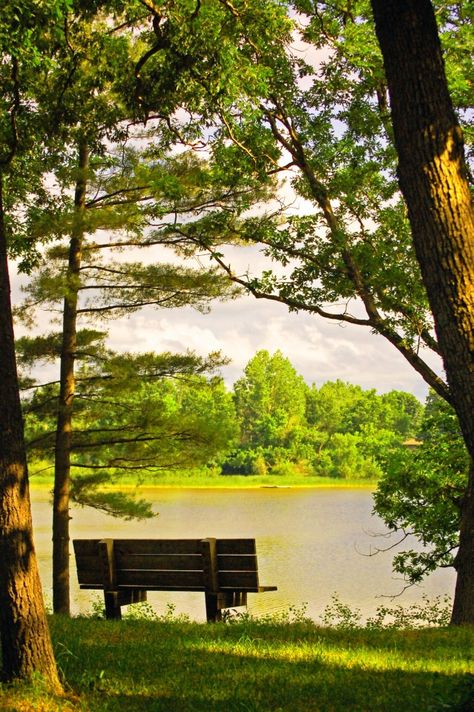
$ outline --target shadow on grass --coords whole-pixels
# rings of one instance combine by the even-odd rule
[[[70,638],[66,643],[58,627],[55,632],[59,661],[67,680],[80,695],[91,712],[140,711],[189,712],[373,712],[474,712],[474,674],[442,671],[442,660],[473,659],[468,650],[474,634],[442,631],[350,631],[318,630],[313,627],[211,626],[83,621],[73,636],[73,624],[65,633]]]
[[[413,674],[396,672],[386,673],[353,671],[349,674],[335,668],[305,671],[300,681],[288,680],[288,670],[276,665],[273,675],[261,674],[257,665],[253,675],[239,680],[216,678],[213,683],[215,690],[210,690],[207,685],[200,689],[191,683],[186,691],[174,694],[172,690],[150,691],[137,694],[117,693],[104,690],[98,691],[89,697],[87,709],[93,712],[114,712],[119,710],[131,712],[357,712],[474,712],[474,704],[472,680],[440,675],[436,679],[423,673]],[[312,680],[303,679],[309,674]]]

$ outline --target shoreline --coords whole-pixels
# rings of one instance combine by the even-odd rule
[[[300,482],[280,484],[272,482],[267,483],[255,482],[237,482],[219,483],[207,480],[201,483],[195,481],[189,482],[149,482],[133,483],[129,482],[109,484],[99,488],[103,491],[108,490],[114,491],[119,490],[124,491],[137,490],[135,491],[154,489],[202,489],[235,490],[258,489],[274,490],[305,489],[367,489],[372,490],[376,488],[377,484],[375,480],[361,482],[352,480],[336,481],[321,481],[310,483],[300,483]],[[37,482],[33,476],[29,481],[30,489],[37,490],[52,489],[54,483],[53,478]]]

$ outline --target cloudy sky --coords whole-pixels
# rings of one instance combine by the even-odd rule
[[[380,393],[395,389],[409,391],[423,400],[428,392],[424,382],[387,341],[363,328],[326,321],[313,315],[289,313],[284,305],[257,300],[252,297],[244,297],[232,302],[216,304],[209,314],[201,314],[190,308],[159,311],[148,310],[127,320],[114,321],[110,331],[110,343],[114,348],[133,351],[181,351],[189,348],[201,354],[219,349],[233,361],[221,371],[230,386],[241,374],[246,364],[259,349],[266,349],[272,353],[278,349],[287,357],[307,382],[320,385],[326,381],[340,379],[366,388],[376,388]]]
[[[109,331],[109,346],[118,351],[136,352],[155,351],[183,352],[190,349],[203,356],[212,351],[220,351],[232,361],[222,369],[222,374],[229,387],[241,376],[245,366],[258,350],[265,349],[272,353],[279,349],[309,384],[322,385],[325,381],[338,379],[383,393],[393,389],[411,392],[423,402],[428,390],[423,380],[387,340],[364,327],[329,321],[315,315],[290,312],[285,305],[248,296],[225,302],[215,302],[209,313],[203,314],[192,308],[168,309],[147,308],[126,318],[117,319],[97,326]],[[266,268],[275,267],[255,248],[233,247],[226,250],[226,262],[232,265],[234,273],[256,275]],[[174,253],[163,248],[154,248],[145,257],[146,262],[180,262]],[[18,276],[12,267],[12,292],[14,303],[22,300],[21,285],[27,278]],[[57,379],[57,372],[50,366],[42,370],[41,380]],[[39,334],[58,329],[50,327],[45,316],[39,319],[38,326]],[[441,365],[433,355],[423,354],[435,370],[441,374]],[[20,324],[15,327],[17,337],[30,332]],[[190,260],[189,266],[203,265],[206,261],[202,258]],[[124,253],[120,259],[144,259],[144,255],[137,256]],[[357,313],[356,304],[350,310],[357,315],[364,316],[363,312]]]
[[[393,346],[380,336],[363,327],[328,321],[311,314],[289,312],[285,305],[245,296],[228,302],[215,302],[209,314],[203,314],[191,308],[171,309],[146,309],[127,318],[117,319],[104,325],[109,331],[109,344],[114,350],[131,352],[154,351],[182,352],[190,349],[202,355],[219,350],[232,361],[221,371],[229,387],[241,375],[245,366],[258,350],[265,349],[272,353],[279,349],[309,384],[314,383],[319,386],[326,381],[339,379],[359,385],[365,389],[375,388],[381,393],[395,389],[411,392],[423,401],[428,390],[424,382]],[[257,272],[264,266],[263,259],[257,253],[234,248],[230,257],[238,273]],[[20,279],[13,273],[13,296],[15,301],[21,300]],[[173,261],[169,253],[150,256],[150,261],[155,259]],[[44,317],[39,323],[39,329],[43,332],[51,330]],[[19,324],[16,329],[18,337],[28,332]],[[440,364],[431,359],[430,364],[440,372]],[[49,366],[47,379],[56,377]]]

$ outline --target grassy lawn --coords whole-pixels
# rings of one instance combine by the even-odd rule
[[[51,627],[58,662],[70,693],[68,699],[51,699],[39,687],[0,687],[0,709],[10,712],[47,712],[72,710],[144,712],[148,711],[183,712],[439,712],[445,710],[469,712],[474,711],[474,628],[405,630],[369,629],[343,630],[324,628],[305,622],[291,624],[251,621],[214,625],[172,621],[68,619],[52,617]]]
[[[164,474],[140,481],[140,487],[173,487],[196,488],[246,488],[279,487],[335,488],[352,488],[357,487],[374,489],[377,481],[354,479],[342,479],[318,477],[301,474],[287,475],[223,475],[199,473],[176,473]],[[29,476],[32,488],[39,487],[52,488],[54,483],[51,475],[36,474],[33,468]],[[135,488],[137,483],[136,478],[121,477],[115,484],[108,485],[106,489],[124,489],[128,487]]]

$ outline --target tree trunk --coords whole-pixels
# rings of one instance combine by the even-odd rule
[[[474,622],[474,461],[471,468],[467,492],[464,497],[462,508],[462,515],[460,531],[460,543],[455,562],[457,574],[455,593],[451,622],[457,625]]]
[[[2,177],[0,173],[0,411],[0,631],[4,679],[29,678],[35,673],[45,675],[54,691],[61,691],[47,623],[33,540],[32,523],[24,435],[15,356],[4,215],[2,197]]]
[[[461,131],[449,95],[434,12],[430,0],[372,0],[377,34],[383,55],[390,96],[395,141],[399,159],[399,182],[407,204],[415,249],[428,295],[453,402],[469,453],[474,460],[474,211],[468,183]],[[474,623],[474,467],[470,469],[469,483],[461,508],[461,530],[459,551],[455,563],[458,575],[452,619],[453,623]]]
[[[55,472],[53,506],[53,609],[55,613],[70,615],[69,531],[70,481],[73,405],[75,389],[75,363],[77,344],[77,309],[83,236],[83,217],[85,206],[89,154],[86,140],[81,140],[79,147],[78,174],[75,193],[75,215],[69,250],[69,259],[66,286],[67,291],[64,299],[62,343],[60,362],[60,391],[58,399],[58,408],[55,451]]]

